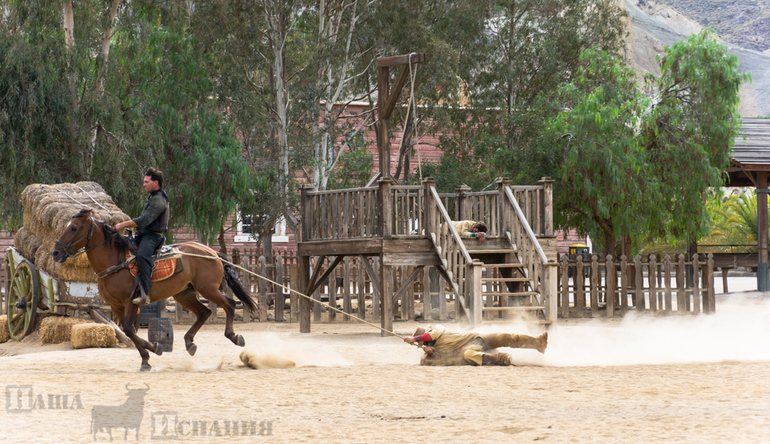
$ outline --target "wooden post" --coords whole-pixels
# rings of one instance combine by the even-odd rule
[[[431,315],[432,307],[431,280],[430,277],[430,266],[423,267],[423,291],[421,296],[423,304],[423,319],[427,321],[428,320],[432,319],[432,313]]]
[[[308,193],[314,189],[310,184],[304,184],[300,191],[301,204],[300,215],[300,234],[298,242],[305,242],[312,239],[311,233],[313,232],[313,209],[311,199]],[[310,280],[310,257],[302,255],[298,257],[298,290],[304,292],[308,287]],[[311,329],[310,317],[311,311],[311,301],[304,297],[299,297],[299,304],[300,333],[309,333]]]
[[[351,280],[350,279],[350,257],[345,257],[343,265],[343,311],[348,314],[352,313],[352,305],[350,287]],[[350,316],[344,316],[344,321],[350,321]]]
[[[337,270],[335,269],[328,277],[327,281],[328,283],[328,303],[330,307],[337,308],[337,291],[336,278]],[[337,312],[330,308],[328,310],[329,314],[328,318],[329,322],[335,321]]]
[[[715,305],[714,282],[714,265],[713,254],[709,252],[707,265],[708,273],[707,290],[708,304],[708,308],[707,312],[712,314],[715,313]]]
[[[583,265],[583,255],[577,255],[576,261],[576,265],[573,271],[573,282],[575,289],[575,297],[574,303],[576,310],[576,316],[580,318],[584,317],[585,303],[585,296],[584,292],[585,288],[585,281]]]
[[[268,297],[267,292],[268,286],[265,280],[260,278],[258,282],[258,303],[263,308],[259,313],[259,322],[267,322],[267,317]],[[264,277],[268,277],[266,260],[264,256],[260,256],[258,260],[258,274]]]
[[[389,66],[378,67],[378,116],[379,116],[376,136],[377,140],[379,156],[379,169],[381,174],[381,178],[391,178],[390,165],[391,162],[390,153],[389,116],[384,116],[384,109],[389,97]]]
[[[553,187],[554,181],[549,177],[544,177],[538,182],[543,185],[542,196],[542,232],[541,234],[546,237],[550,237],[554,235],[553,220]]]
[[[700,266],[698,254],[697,253],[692,256],[693,283],[693,287],[692,292],[693,292],[692,309],[693,314],[699,314],[701,311],[701,301],[702,295],[700,289]]]
[[[635,282],[634,285],[635,289],[634,291],[635,297],[634,304],[636,308],[639,313],[646,311],[646,305],[644,297],[643,288],[642,266],[640,254],[634,257]]]
[[[625,316],[628,308],[628,267],[627,258],[625,255],[621,255],[620,270],[621,281],[619,295],[619,303],[621,311],[621,316]]]
[[[471,217],[471,211],[470,207],[466,201],[467,198],[466,193],[470,192],[471,188],[464,184],[456,187],[457,198],[456,205],[456,220],[469,220]]]
[[[374,256],[372,260],[373,272],[371,279],[373,288],[372,299],[372,316],[374,321],[379,321],[381,314],[382,286],[382,279],[380,270],[382,262],[380,256]],[[375,283],[375,277],[379,281]]]
[[[672,265],[669,255],[665,255],[663,265],[665,276],[665,282],[664,299],[665,311],[667,315],[670,315],[672,311],[672,304],[671,281],[671,269]]]
[[[679,254],[678,258],[677,281],[677,310],[680,314],[688,311],[686,291],[686,269],[685,258],[684,254]]]
[[[569,307],[570,309],[570,298],[569,272],[568,259],[567,255],[562,255],[561,258],[560,270],[561,282],[561,314],[562,318],[566,319],[570,317]]]
[[[276,285],[275,287],[275,322],[285,322],[286,320],[284,313],[285,309],[285,300],[284,289]],[[274,258],[276,272],[275,281],[284,286],[284,276],[283,257],[279,255]]]
[[[311,303],[306,297],[299,297],[299,311],[300,333],[309,333],[311,329],[310,315],[311,313]],[[309,284],[310,278],[310,256],[300,256],[298,259],[298,287],[299,291],[305,291]]]
[[[649,293],[650,309],[653,313],[659,309],[658,302],[658,293],[656,285],[656,281],[657,267],[656,259],[654,254],[649,254],[648,275],[648,281]]]
[[[590,284],[590,291],[591,317],[595,317],[598,316],[598,298],[599,294],[598,290],[600,279],[598,261],[598,256],[594,254],[595,255],[591,255],[589,280]],[[583,273],[582,268],[580,273]]]
[[[369,260],[363,256],[358,256],[358,265],[356,269],[357,275],[358,304],[357,309],[357,314],[359,318],[364,319],[366,314],[365,308],[366,292],[366,285],[365,272],[364,267],[362,263],[363,260]]]
[[[770,191],[767,187],[767,171],[757,171],[757,224],[759,232],[757,236],[758,247],[757,280],[757,291],[768,291],[768,274],[770,273],[768,263],[767,236],[767,195]]]
[[[436,210],[436,204],[432,193],[431,192],[431,188],[435,187],[436,181],[430,177],[423,180],[422,182],[424,189],[424,221],[423,225],[424,229],[424,234],[430,239],[430,234],[436,230],[435,224],[437,219]]]
[[[558,296],[558,279],[559,267],[557,262],[551,259],[547,264],[545,272],[546,285],[544,287],[546,290],[546,302],[545,300],[546,311],[545,316],[547,321],[550,321],[550,326],[551,328],[555,327],[558,317],[558,312],[557,308],[558,304],[557,300]]]
[[[615,303],[616,298],[615,293],[617,285],[616,270],[612,255],[607,255],[605,269],[606,269],[605,276],[605,291],[606,313],[606,317],[614,317]]]
[[[482,282],[482,273],[483,263],[476,259],[470,264],[468,264],[468,277],[470,281],[468,287],[470,291],[469,300],[470,304],[470,314],[469,319],[471,328],[475,328],[481,325],[482,321],[483,307]],[[457,295],[458,299],[462,295]]]
[[[510,231],[510,221],[507,217],[509,213],[505,210],[509,207],[505,203],[507,198],[506,197],[505,189],[510,186],[510,180],[503,178],[496,179],[498,190],[497,202],[498,208],[498,224],[497,231],[499,236],[505,236],[506,231]]]

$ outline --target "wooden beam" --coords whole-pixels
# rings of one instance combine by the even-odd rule
[[[421,265],[416,267],[407,279],[393,296],[393,300],[397,300],[401,295],[407,291],[409,286],[413,284],[420,272],[425,266]]]
[[[373,290],[377,295],[381,297],[381,288],[379,283],[379,279],[377,275],[369,262],[368,258],[364,255],[360,255],[361,262],[364,266],[366,272],[369,277],[372,284]]]
[[[378,58],[377,63],[378,67],[386,67],[404,65],[408,65],[410,62],[410,58],[412,64],[420,63],[424,63],[426,59],[425,53],[411,53],[413,54]]]
[[[389,120],[400,96],[401,91],[409,76],[409,71],[406,67],[402,67],[392,89],[388,94],[382,110],[381,110],[379,115],[380,119]]]
[[[315,261],[310,265],[315,272],[308,276],[309,278],[307,283],[306,290],[309,290],[310,288],[314,288],[316,280],[319,275],[319,271],[322,264],[325,258],[326,257],[322,255],[317,257]],[[312,293],[309,291],[305,291],[306,296]],[[300,255],[300,257],[307,256],[309,255]]]
[[[324,271],[320,278],[311,285],[305,293],[309,295],[315,291],[334,270],[336,267],[342,260],[346,256],[340,255],[335,257],[335,259],[328,269]],[[318,272],[316,271],[315,275],[318,275]],[[336,285],[336,282],[333,284]]]

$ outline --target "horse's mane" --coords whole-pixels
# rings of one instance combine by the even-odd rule
[[[100,221],[105,239],[109,240],[110,246],[114,245],[116,247],[120,250],[125,251],[129,251],[135,254],[136,252],[136,246],[131,243],[126,236],[122,235],[106,222]]]

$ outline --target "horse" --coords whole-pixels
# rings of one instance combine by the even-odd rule
[[[135,288],[134,279],[125,260],[127,252],[136,250],[130,241],[105,222],[94,219],[91,209],[85,208],[71,218],[56,243],[51,253],[55,262],[61,263],[78,254],[85,253],[91,267],[97,275],[99,293],[110,306],[114,315],[121,323],[122,329],[135,345],[142,359],[140,371],[151,370],[147,349],[158,355],[163,354],[162,346],[158,342],[150,343],[137,335],[134,324],[139,307],[132,302]],[[211,314],[211,310],[198,300],[196,293],[223,308],[226,315],[225,336],[238,346],[243,347],[245,342],[242,336],[235,334],[233,328],[235,301],[225,296],[221,291],[226,283],[237,297],[250,312],[256,314],[258,310],[256,301],[242,285],[233,266],[221,260],[216,251],[198,242],[185,242],[175,245],[181,252],[182,270],[165,279],[153,283],[149,296],[151,302],[161,301],[171,297],[196,315],[196,320],[184,336],[186,349],[190,355],[194,355],[197,347],[194,343],[194,336]]]

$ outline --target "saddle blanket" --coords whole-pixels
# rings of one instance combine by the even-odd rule
[[[160,281],[165,279],[182,270],[181,251],[177,248],[165,244],[159,251],[159,253],[153,256],[153,270],[151,278],[152,282]],[[135,260],[135,257],[132,253],[127,259],[130,272],[135,277],[138,273],[138,265]]]

